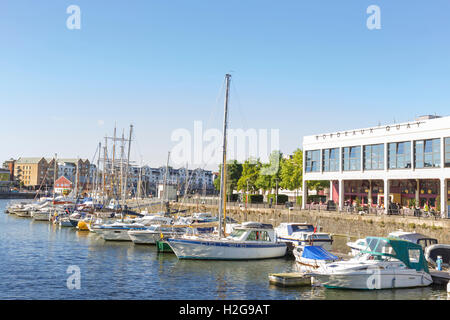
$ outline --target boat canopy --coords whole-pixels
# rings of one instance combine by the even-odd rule
[[[362,250],[363,253],[368,253],[373,255],[393,257],[403,262],[409,268],[421,271],[429,272],[428,267],[423,252],[422,246],[409,241],[394,238],[374,237],[366,237],[367,245],[366,249]]]
[[[338,257],[332,254],[320,246],[304,246],[303,249],[302,257],[307,259],[322,260],[336,260],[339,258]]]

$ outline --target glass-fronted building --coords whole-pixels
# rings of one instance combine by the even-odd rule
[[[424,116],[410,122],[380,126],[307,136],[303,140],[304,159],[303,188],[303,207],[308,203],[306,182],[310,180],[330,180],[330,199],[343,208],[348,203],[356,200],[366,206],[381,207],[387,209],[390,203],[394,202],[403,207],[423,207],[432,208],[447,216],[450,202],[450,117]]]

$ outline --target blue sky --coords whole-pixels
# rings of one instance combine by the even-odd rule
[[[127,133],[130,122],[134,124],[136,141],[132,153],[133,160],[155,166],[164,165],[168,151],[175,145],[170,138],[173,131],[179,128],[192,130],[195,119],[203,121],[205,127],[221,128],[222,102],[217,100],[225,73],[232,72],[230,123],[235,128],[280,129],[280,150],[287,154],[300,147],[303,135],[410,120],[421,114],[449,115],[450,91],[450,18],[450,2],[446,0],[429,2],[362,0],[333,1],[195,0],[99,1],[2,0],[0,5],[0,107],[2,118],[0,160],[25,156],[50,156],[56,153],[63,157],[93,157],[98,143],[106,133],[111,134],[115,123]],[[66,26],[66,8],[73,3],[81,8],[81,30],[69,30]],[[378,5],[381,10],[381,30],[369,30],[366,26],[368,5]]]

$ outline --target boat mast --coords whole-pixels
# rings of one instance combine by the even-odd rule
[[[168,152],[168,156],[167,160],[165,173],[163,185],[163,194],[161,204],[161,212],[163,209],[163,204],[167,194],[167,189],[166,191],[167,185],[167,181],[169,166],[168,168],[170,156],[170,152]]]
[[[131,145],[132,133],[133,129],[133,125],[130,125],[129,139],[128,144],[128,149],[127,160],[126,164],[125,173],[123,197],[124,201],[123,206],[124,208],[126,200],[127,192],[127,186],[128,188],[127,181],[129,168],[129,164]]]
[[[223,237],[225,228],[226,208],[226,159],[227,137],[227,124],[228,110],[229,90],[229,86],[231,77],[230,73],[225,75],[226,85],[226,91],[224,107],[224,111],[223,134],[223,156],[222,161],[221,180],[220,191],[219,214],[219,237]],[[223,216],[223,230],[222,227],[222,214]]]
[[[56,169],[57,165],[56,163],[57,159],[57,155],[55,152],[54,165],[54,171],[53,192],[53,204],[55,200],[56,186]]]

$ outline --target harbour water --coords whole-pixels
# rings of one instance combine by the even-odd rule
[[[298,299],[302,300],[321,299],[408,299],[447,299],[447,293],[443,287],[369,291],[336,290],[317,287],[291,288],[280,288],[268,284],[268,273],[293,271],[295,262],[291,259],[275,259],[255,261],[208,261],[178,260],[174,254],[158,254],[154,246],[143,246],[135,245],[131,242],[106,242],[95,234],[70,228],[64,228],[48,223],[3,213],[9,200],[0,200],[0,299],[172,299],[228,299],[251,300],[265,299],[270,300]],[[69,266],[77,266],[81,272],[80,289],[68,289],[67,280],[73,273],[67,273]],[[345,252],[346,237],[335,237],[335,251]]]

